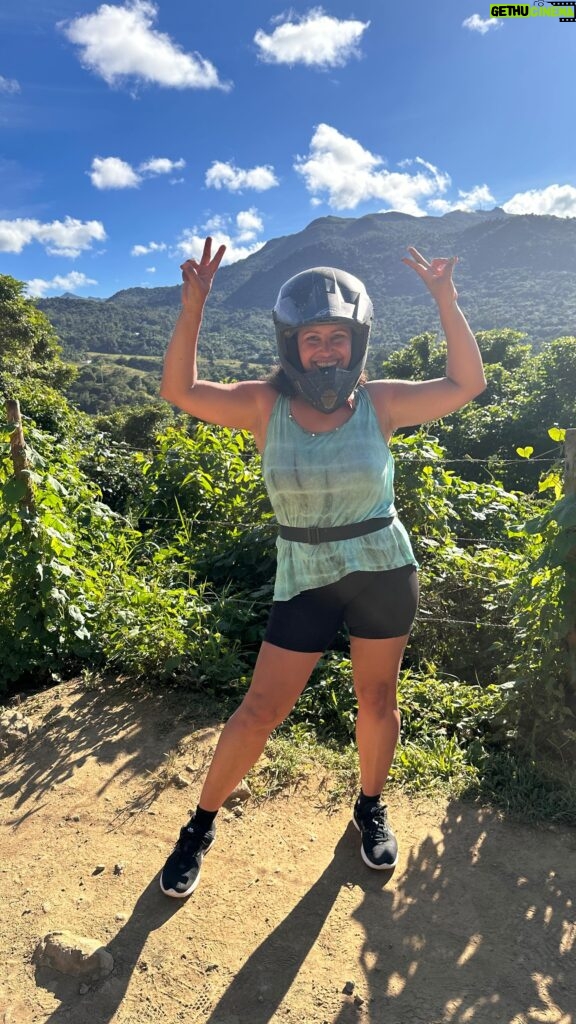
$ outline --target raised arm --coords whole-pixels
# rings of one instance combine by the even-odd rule
[[[436,301],[447,345],[446,371],[444,377],[422,382],[398,381],[377,381],[370,387],[373,398],[379,410],[386,418],[390,431],[400,427],[416,425],[442,417],[462,407],[484,390],[486,386],[481,356],[475,337],[457,303],[457,292],[452,280],[452,272],[457,260],[440,258],[428,262],[415,248],[409,247],[410,257],[402,260],[418,274]]]
[[[212,258],[212,239],[207,237],[200,261],[189,259],[182,266],[182,308],[166,352],[160,393],[163,398],[197,418],[223,426],[246,429],[255,434],[259,433],[261,415],[259,398],[266,385],[260,381],[223,384],[197,379],[197,347],[204,307],[212,286],[213,281],[226,249],[222,244]]]

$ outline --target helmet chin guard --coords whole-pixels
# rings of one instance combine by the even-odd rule
[[[373,314],[373,307],[363,283],[357,278],[341,269],[319,267],[302,272],[289,279],[280,290],[273,312],[279,359],[282,368],[300,396],[320,412],[330,413],[345,404],[357,385],[366,363],[369,336]],[[327,324],[340,322],[350,327],[352,338],[352,351],[349,368],[330,367],[305,371],[298,356],[297,329],[309,324]]]
[[[323,369],[308,371],[298,373],[294,371],[289,375],[298,394],[318,410],[325,413],[331,413],[339,407],[345,404],[357,385],[361,372],[356,373],[350,370],[345,370],[334,366]]]

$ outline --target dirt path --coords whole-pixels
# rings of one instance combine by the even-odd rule
[[[328,815],[317,791],[282,798],[223,817],[198,890],[187,902],[169,900],[159,892],[157,874],[197,793],[197,778],[217,728],[195,729],[193,718],[177,701],[113,690],[89,692],[75,682],[28,700],[21,708],[38,726],[27,747],[3,760],[0,787],[0,1024],[197,1024],[266,1024],[277,1021],[311,1024],[573,1024],[576,1012],[576,831],[568,829],[529,829],[508,824],[492,812],[456,802],[435,803],[394,793],[390,798],[391,816],[401,844],[400,862],[390,882],[363,866],[347,807]],[[41,935],[62,929],[97,939],[111,951],[116,965],[111,976],[80,995],[78,981],[33,966],[31,955]],[[174,765],[191,781],[189,788],[154,788],[165,754],[183,740],[182,755]]]

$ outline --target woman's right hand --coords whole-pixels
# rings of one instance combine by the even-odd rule
[[[202,256],[200,261],[193,259],[186,260],[181,266],[183,283],[182,290],[182,305],[184,310],[197,313],[202,308],[211,289],[214,277],[226,250],[226,245],[221,245],[214,256],[211,256],[212,238],[208,236],[205,241]]]

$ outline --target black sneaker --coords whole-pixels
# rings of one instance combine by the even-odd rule
[[[170,897],[183,898],[191,894],[199,883],[202,860],[211,847],[215,839],[216,827],[214,822],[208,830],[200,830],[193,817],[188,824],[181,829],[179,838],[173,851],[166,861],[160,877],[160,887],[163,893]]]
[[[361,855],[364,862],[371,868],[378,870],[391,870],[396,866],[398,859],[398,845],[395,835],[388,822],[386,805],[379,803],[369,804],[364,811],[360,812],[358,800],[353,809],[353,820],[354,824],[362,836],[361,849]]]

